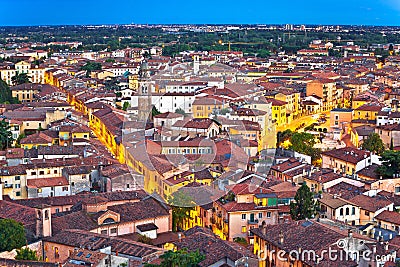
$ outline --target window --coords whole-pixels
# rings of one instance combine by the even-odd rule
[[[58,172],[58,170],[54,170],[54,174],[57,174]]]
[[[39,175],[44,175],[44,171],[39,171]]]
[[[111,234],[113,234],[117,233],[117,228],[111,228],[110,231]]]
[[[19,184],[15,184],[15,188],[17,189],[21,188],[21,185]]]
[[[21,192],[16,192],[16,196],[21,196]]]
[[[101,230],[101,234],[107,235],[107,230]]]
[[[37,191],[37,193],[42,193],[42,188],[38,188]]]
[[[262,217],[262,213],[258,213],[258,218],[261,219]]]
[[[36,175],[36,172],[31,172],[31,175]]]
[[[350,211],[348,207],[347,207],[345,212],[346,216],[350,214]]]
[[[365,211],[365,216],[369,216],[369,211]]]
[[[59,208],[56,208],[55,211],[57,213],[59,213]]]
[[[242,231],[241,229],[242,233],[246,233],[247,231],[247,230],[246,226],[242,226]]]
[[[340,216],[343,216],[343,208],[340,208],[339,211]]]
[[[15,176],[15,180],[18,181],[20,180],[20,176]]]
[[[62,191],[68,191],[68,187],[62,187]]]
[[[352,215],[355,215],[355,207],[352,207]]]
[[[242,214],[242,220],[246,220],[246,214]]]

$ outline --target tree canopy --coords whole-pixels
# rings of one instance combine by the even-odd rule
[[[316,142],[314,136],[312,134],[304,132],[300,133],[296,132],[290,136],[290,143],[289,149],[291,149],[299,153],[305,154],[306,155],[311,156],[313,162],[314,161],[321,157],[320,156],[320,150],[315,148],[314,147],[314,146]]]
[[[30,79],[27,73],[17,73],[16,75],[11,78],[12,81],[14,85],[18,85],[26,83],[30,83]]]
[[[38,261],[39,259],[36,251],[29,249],[31,248],[25,247],[27,248],[23,248],[16,250],[17,254],[15,258],[17,260],[23,260]]]
[[[199,250],[196,251],[188,252],[187,249],[180,249],[182,250],[172,251],[170,250],[166,252],[162,255],[159,257],[162,259],[162,263],[158,265],[152,264],[148,264],[144,266],[148,267],[157,267],[155,266],[164,267],[194,267],[198,266],[199,263],[205,259],[205,256],[198,251]]]
[[[363,141],[362,148],[364,149],[379,155],[385,150],[385,147],[383,142],[378,133],[372,133]]]
[[[20,248],[26,244],[26,240],[24,226],[20,223],[16,222],[15,220],[9,219],[0,219],[0,252],[6,251],[10,251],[17,248]]]
[[[5,120],[3,119],[4,120],[0,120],[0,148],[3,149],[11,145],[12,141],[13,141],[12,134],[11,132],[9,123]]]
[[[177,108],[175,111],[175,113],[180,114],[186,116],[186,115],[185,111],[181,108]]]
[[[0,103],[9,103],[14,104],[19,103],[18,99],[12,97],[12,94],[10,89],[6,82],[0,79]]]
[[[381,155],[381,159],[382,165],[377,168],[377,174],[383,177],[384,178],[393,178],[394,175],[396,175],[400,174],[400,151],[386,150]]]
[[[86,76],[89,77],[91,72],[97,70],[102,70],[102,66],[101,63],[95,62],[87,62],[83,67],[82,65],[81,70],[86,70]]]
[[[312,218],[315,213],[315,203],[313,198],[313,194],[310,190],[306,183],[303,183],[301,187],[297,191],[294,199],[295,201],[290,204],[290,213],[293,220],[302,220],[308,218]]]
[[[186,219],[190,218],[190,211],[193,210],[193,198],[182,191],[178,190],[168,199],[168,203],[172,208],[172,217],[173,229],[174,231],[178,231],[180,229],[184,228],[184,224]]]

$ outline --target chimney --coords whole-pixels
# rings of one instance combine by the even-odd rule
[[[262,228],[262,233],[265,237],[266,233],[266,228],[265,224]]]
[[[279,232],[279,239],[278,243],[281,244],[285,243],[284,242],[284,238],[282,230]]]
[[[353,233],[352,229],[349,229],[348,232],[348,237],[351,238],[353,237]]]
[[[385,252],[386,251],[390,250],[389,249],[389,242],[385,242],[384,245]]]

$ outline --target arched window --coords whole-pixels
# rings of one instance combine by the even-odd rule
[[[340,208],[339,211],[340,216],[343,216],[343,208]]]
[[[115,223],[115,220],[111,218],[108,218],[104,220],[103,223],[104,224],[110,224]]]
[[[350,215],[350,211],[348,207],[346,209],[346,215]]]
[[[355,207],[352,207],[352,215],[355,215]]]

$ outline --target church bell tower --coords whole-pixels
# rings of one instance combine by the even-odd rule
[[[137,91],[138,97],[138,120],[141,121],[147,121],[150,116],[151,118],[152,106],[151,97],[152,89],[152,85],[150,81],[149,82],[150,73],[149,75],[148,65],[146,61],[144,61],[141,65],[139,73],[138,87]]]

